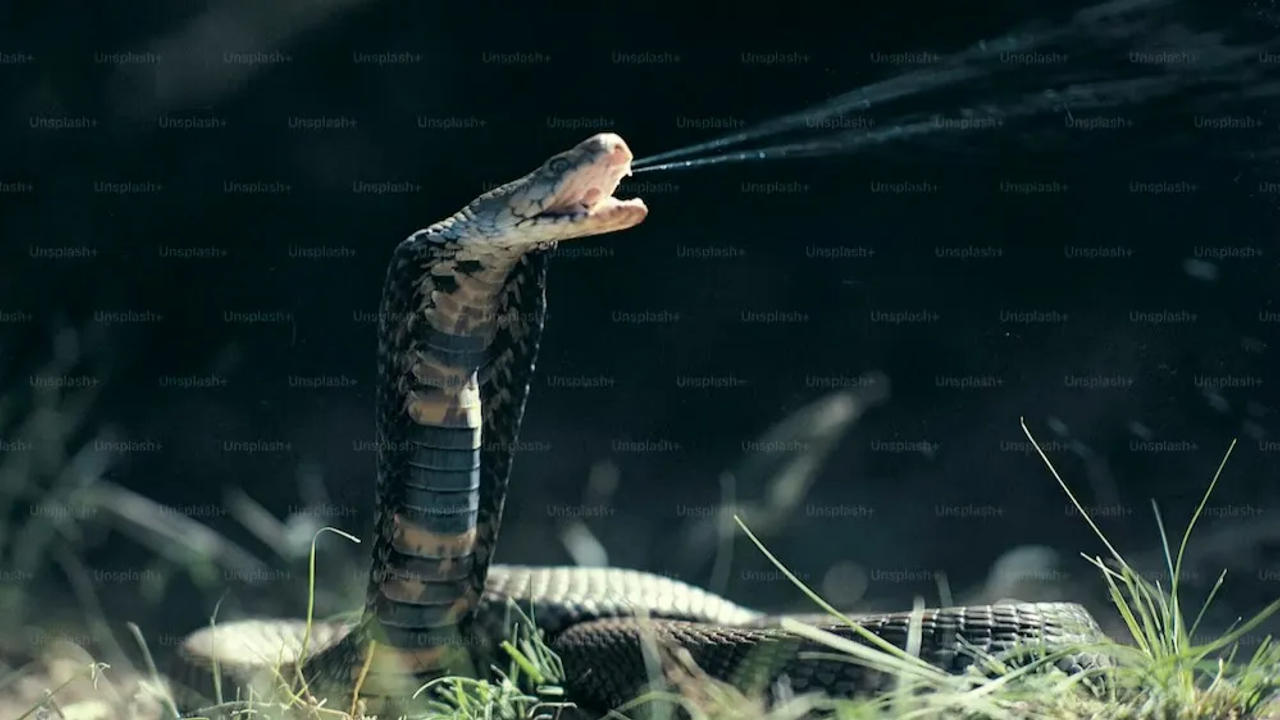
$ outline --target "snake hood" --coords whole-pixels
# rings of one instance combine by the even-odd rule
[[[546,247],[563,240],[617,231],[636,225],[646,217],[648,209],[639,198],[623,200],[612,196],[623,177],[630,174],[632,154],[624,140],[615,133],[599,133],[552,157],[527,175],[482,194],[443,224],[458,233],[458,239],[464,244],[490,245],[520,250]]]

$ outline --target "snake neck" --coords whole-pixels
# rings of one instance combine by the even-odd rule
[[[447,673],[475,676],[475,660],[490,648],[481,631],[473,633],[483,647],[472,646],[472,630],[496,536],[506,483],[544,313],[542,251],[561,241],[622,230],[641,222],[648,212],[642,200],[621,200],[611,195],[630,168],[631,152],[619,136],[602,132],[554,156],[526,176],[483,193],[454,215],[410,237],[395,248],[384,283],[379,316],[378,385],[376,403],[378,467],[374,548],[364,618],[354,640],[364,657],[357,672],[362,696],[405,697],[426,682]],[[498,448],[482,448],[482,430],[488,427]],[[348,641],[340,659],[352,660]],[[483,386],[488,418],[480,411]]]
[[[464,631],[474,614],[484,585],[487,550],[478,540],[477,522],[480,505],[480,463],[483,421],[478,376],[495,331],[499,288],[519,258],[519,253],[488,248],[483,255],[459,242],[444,223],[415,234],[396,248],[385,282],[380,309],[377,414],[378,463],[376,536],[364,619],[371,639],[376,641],[364,686],[372,695],[402,694],[406,682],[417,684],[446,673],[471,673],[472,654]]]

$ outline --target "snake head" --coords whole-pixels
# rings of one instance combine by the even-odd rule
[[[622,200],[612,196],[623,177],[630,174],[632,154],[624,140],[615,133],[598,133],[570,149],[553,156],[527,175],[489,191],[474,200],[456,216],[463,222],[469,241],[498,244],[515,249],[546,247],[563,240],[617,231],[634,226],[646,217],[648,209],[640,198]]]

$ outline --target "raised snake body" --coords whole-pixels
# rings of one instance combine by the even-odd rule
[[[371,710],[387,713],[409,708],[412,692],[428,680],[450,673],[474,674],[487,666],[505,632],[509,599],[533,610],[532,615],[564,662],[571,697],[592,707],[606,708],[630,698],[648,679],[641,649],[642,636],[662,646],[684,647],[704,671],[742,684],[786,677],[794,689],[846,694],[876,687],[882,679],[854,664],[800,657],[804,643],[776,627],[776,621],[712,594],[661,576],[619,569],[537,568],[491,565],[510,467],[544,321],[546,253],[556,242],[630,228],[646,218],[644,202],[611,197],[633,158],[620,136],[603,132],[554,157],[528,175],[481,195],[458,213],[410,236],[395,249],[387,273],[380,307],[376,413],[378,450],[377,513],[366,607],[358,624],[320,623],[312,629],[303,670],[314,693],[342,702],[357,692]],[[929,610],[923,614],[921,656],[947,669],[958,670],[972,661],[961,644],[996,653],[1022,641],[1078,642],[1096,640],[1100,631],[1082,607],[1059,602]],[[291,666],[302,652],[303,624],[295,620],[247,620],[192,633],[180,648],[186,676],[208,672],[214,658],[233,683],[274,665]],[[865,626],[891,642],[905,643],[910,613],[856,615]],[[810,618],[822,625],[833,626],[830,618]]]

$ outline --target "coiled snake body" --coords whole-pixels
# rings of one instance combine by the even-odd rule
[[[559,241],[625,229],[642,222],[648,211],[641,200],[618,200],[611,195],[630,169],[631,153],[619,136],[603,132],[550,159],[526,176],[483,194],[454,215],[410,236],[395,249],[386,277],[380,309],[376,411],[378,453],[377,512],[366,608],[356,624],[320,623],[312,628],[302,669],[313,692],[338,702],[357,693],[372,710],[399,711],[421,684],[447,673],[474,674],[488,665],[504,632],[509,599],[531,611],[564,663],[571,698],[601,709],[629,699],[648,681],[641,641],[682,648],[710,675],[739,682],[786,676],[792,688],[846,694],[876,687],[883,678],[851,663],[800,657],[804,642],[778,628],[773,619],[676,580],[617,569],[511,567],[491,564],[513,454],[544,322],[546,251]],[[1082,607],[1061,602],[936,609],[923,613],[920,656],[952,671],[971,663],[963,644],[995,653],[1022,641],[1077,642],[1096,639],[1100,631]],[[266,668],[292,665],[302,652],[303,622],[295,620],[246,620],[190,634],[180,650],[184,668],[207,675],[215,659],[222,672],[237,683]],[[863,625],[892,643],[905,644],[910,613],[855,615]],[[830,618],[809,618],[826,627]]]

